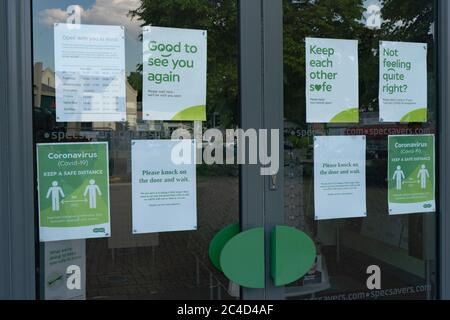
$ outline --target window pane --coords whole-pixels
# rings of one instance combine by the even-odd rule
[[[131,174],[131,141],[143,139],[170,139],[173,131],[182,127],[193,132],[194,122],[144,121],[142,115],[142,26],[148,25],[177,28],[208,30],[208,60],[207,121],[200,125],[205,130],[209,128],[235,128],[239,122],[238,115],[238,74],[237,1],[214,1],[202,0],[190,2],[180,1],[121,0],[112,2],[104,0],[80,0],[78,5],[82,7],[81,23],[93,25],[122,25],[126,27],[126,92],[127,122],[82,122],[60,123],[56,121],[54,37],[53,29],[54,23],[65,23],[68,16],[66,9],[74,1],[48,0],[33,0],[34,86],[35,143],[92,142],[107,142],[109,146],[109,158],[112,236],[108,239],[86,240],[86,282],[88,299],[227,299],[239,296],[239,290],[229,290],[229,282],[210,264],[208,256],[208,245],[213,236],[225,226],[239,222],[239,175],[237,166],[197,166],[198,230],[194,232],[175,232],[154,234],[132,235]],[[41,283],[41,298],[52,289],[46,283]],[[47,257],[42,253],[41,266]],[[41,279],[45,278],[45,270],[41,270]]]
[[[284,4],[285,124],[285,156],[286,160],[285,209],[285,223],[306,232],[315,241],[319,256],[316,266],[308,276],[286,288],[287,294],[294,299],[318,298],[323,299],[397,299],[401,298],[422,299],[435,297],[436,255],[436,213],[389,216],[387,198],[387,149],[388,135],[423,134],[437,134],[436,100],[435,21],[435,2],[431,0],[422,1],[390,0],[374,1],[352,0],[318,1],[301,0],[295,1],[285,0]],[[359,124],[314,124],[306,122],[306,99],[305,38],[355,39],[359,41]],[[367,218],[316,221],[314,214],[314,159],[313,136],[351,136],[366,135],[367,139],[366,171],[367,199]],[[427,123],[389,124],[380,123],[378,94],[379,84],[379,41],[419,42],[428,44],[427,78],[428,84],[428,119]],[[370,291],[367,286],[367,268],[373,264],[381,268],[381,290]]]

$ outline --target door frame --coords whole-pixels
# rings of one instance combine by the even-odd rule
[[[445,0],[437,0],[437,52],[438,56],[437,61],[438,65],[437,69],[438,85],[438,116],[439,122],[437,139],[438,143],[439,173],[437,176],[439,180],[439,204],[438,235],[437,239],[438,243],[438,290],[439,294],[438,298],[445,300],[450,300],[450,109],[450,14],[450,3]]]
[[[0,299],[34,299],[36,295],[35,225],[36,226],[34,199],[34,157],[32,108],[33,104],[31,14],[31,2],[26,0],[0,1],[0,71],[6,81],[0,81],[1,116],[0,121],[1,156],[0,179],[0,202],[2,206],[0,213]]]

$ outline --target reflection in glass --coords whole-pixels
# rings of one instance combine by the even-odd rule
[[[434,298],[436,291],[435,285],[436,261],[436,221],[435,214],[415,214],[393,217],[388,215],[387,200],[387,135],[424,134],[436,134],[436,95],[434,19],[435,1],[382,0],[318,1],[307,0],[293,1],[284,0],[284,19],[285,155],[285,223],[306,232],[315,240],[319,254],[316,264],[309,274],[286,289],[286,296],[296,299],[314,298],[325,299],[397,299],[402,298],[417,299]],[[359,81],[360,121],[358,125],[332,124],[306,124],[305,69],[305,37],[341,39],[355,39],[359,41]],[[323,221],[314,221],[313,137],[323,135],[367,135],[367,218]],[[380,40],[428,43],[428,123],[380,124],[378,118],[379,54],[378,49]],[[366,283],[369,276],[366,272],[370,265],[381,266],[383,292],[370,292]]]
[[[105,121],[60,123],[56,121],[54,37],[53,31],[54,23],[65,23],[68,16],[66,9],[71,3],[59,0],[34,0],[33,5],[34,86],[34,97],[35,143],[86,142],[105,141],[109,143],[112,237],[108,239],[88,240],[86,245],[87,275],[87,299],[226,299],[239,297],[239,290],[231,284],[211,265],[207,256],[209,242],[215,233],[228,225],[239,221],[238,166],[198,166],[198,231],[191,232],[131,235],[131,139],[169,139],[173,131],[183,128],[193,131],[193,122],[142,121],[142,27],[147,25],[208,30],[208,66],[207,121],[199,126],[222,130],[236,127],[238,123],[238,95],[237,6],[236,1],[199,1],[188,4],[184,1],[119,0],[113,4],[106,0],[80,0],[82,24],[97,25],[125,25],[126,87],[126,121],[119,122]]]

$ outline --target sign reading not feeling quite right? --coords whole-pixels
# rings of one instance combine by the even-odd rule
[[[384,41],[380,43],[380,78],[379,93],[380,115],[380,122],[427,122],[427,43],[413,43],[391,42]]]

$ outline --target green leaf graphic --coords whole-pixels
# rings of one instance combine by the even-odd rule
[[[344,111],[338,114],[334,117],[332,118],[330,122],[333,123],[358,123],[359,121],[359,109],[357,108],[352,108]]]
[[[401,122],[427,122],[427,108],[422,108],[413,111],[405,115],[400,121]]]
[[[199,105],[201,106],[196,106],[190,107],[181,111],[175,115],[172,119],[172,121],[206,121],[206,106],[204,105]]]

